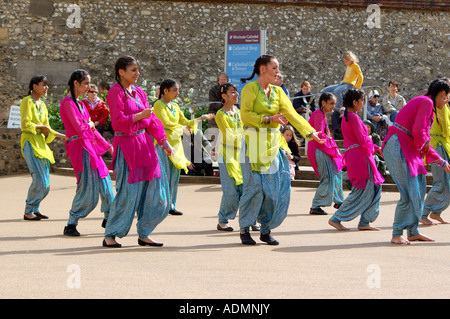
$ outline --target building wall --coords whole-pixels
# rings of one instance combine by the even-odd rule
[[[186,94],[187,88],[194,88],[193,103],[207,100],[208,89],[214,84],[218,72],[223,71],[225,34],[226,30],[267,29],[267,52],[278,57],[287,87],[292,94],[298,91],[300,83],[307,78],[312,84],[314,93],[326,86],[340,82],[346,69],[340,58],[347,49],[357,53],[365,79],[363,86],[378,86],[385,88],[388,80],[394,79],[399,82],[401,92],[408,98],[423,94],[429,82],[437,77],[448,76],[449,54],[449,11],[445,1],[378,1],[380,10],[379,24],[374,27],[373,11],[368,8],[371,1],[345,1],[338,5],[333,1],[304,0],[214,1],[127,1],[109,0],[101,1],[4,0],[0,12],[0,127],[5,127],[11,105],[17,105],[26,93],[29,79],[33,74],[42,73],[47,75],[51,83],[48,101],[58,105],[71,72],[76,68],[84,68],[90,73],[94,84],[104,80],[114,82],[114,61],[123,54],[136,56],[142,64],[141,81],[146,79],[147,89],[170,76],[181,83],[181,95]],[[74,6],[80,9],[81,26],[71,25]],[[21,160],[14,160],[22,166]]]

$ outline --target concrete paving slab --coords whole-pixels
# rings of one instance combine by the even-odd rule
[[[27,175],[0,177],[0,201],[2,208],[0,219],[0,257],[2,268],[0,275],[0,298],[89,299],[123,298],[128,299],[146,298],[169,299],[257,299],[361,298],[366,299],[389,298],[450,298],[449,274],[450,268],[450,225],[420,226],[421,232],[435,239],[433,243],[415,242],[408,246],[401,247],[390,243],[394,212],[399,193],[382,192],[380,216],[374,224],[382,230],[375,232],[363,232],[356,230],[358,219],[344,224],[352,231],[340,232],[327,225],[329,216],[312,216],[308,214],[315,188],[292,188],[288,216],[282,225],[271,232],[280,242],[280,246],[269,246],[259,241],[258,233],[252,232],[257,246],[245,246],[240,243],[237,219],[230,222],[235,232],[220,232],[216,230],[217,214],[222,193],[219,184],[179,184],[178,209],[184,212],[184,216],[169,216],[156,228],[150,237],[165,244],[162,248],[138,246],[135,223],[127,237],[117,240],[124,246],[119,249],[102,248],[103,231],[101,227],[102,217],[99,206],[86,218],[80,221],[78,229],[83,236],[75,238],[62,235],[76,187],[75,177],[51,174],[51,192],[41,205],[41,211],[51,219],[34,222],[22,220],[25,200],[31,177]],[[334,212],[333,208],[325,208],[330,215]],[[447,217],[448,209],[442,216]]]

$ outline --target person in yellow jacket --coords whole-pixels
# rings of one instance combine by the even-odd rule
[[[50,189],[49,174],[50,164],[56,163],[53,154],[47,144],[52,142],[57,137],[67,139],[65,135],[53,130],[50,126],[48,118],[48,112],[45,103],[40,99],[48,93],[48,85],[46,77],[42,75],[36,75],[30,80],[28,95],[22,99],[20,106],[21,122],[21,152],[26,162],[32,177],[32,182],[29,188],[26,201],[24,220],[30,220],[35,221],[49,218],[40,212],[40,204],[44,198],[48,195]]]
[[[242,151],[246,155],[241,165],[243,180],[243,194],[240,201],[239,211],[240,236],[242,244],[251,245],[257,244],[249,235],[249,227],[254,225],[256,221],[260,223],[260,240],[270,245],[276,245],[280,243],[270,235],[272,229],[280,225],[286,216],[290,201],[291,183],[289,165],[284,149],[290,153],[290,149],[280,131],[280,124],[285,126],[288,122],[293,126],[307,139],[313,139],[321,143],[325,142],[304,118],[295,111],[290,100],[281,88],[273,85],[279,73],[279,63],[275,56],[268,55],[262,55],[255,62],[253,73],[249,78],[240,80],[244,83],[257,75],[257,79],[246,84],[241,93],[241,116],[244,127],[244,137],[245,141]]]
[[[343,79],[341,83],[339,84],[329,86],[323,89],[322,92],[328,92],[333,93],[336,97],[337,101],[334,109],[332,115],[332,128],[331,132],[334,136],[334,138],[338,138],[337,134],[340,127],[340,119],[342,118],[343,110],[342,106],[343,102],[343,93],[349,89],[354,88],[360,89],[362,85],[364,77],[362,73],[361,69],[359,65],[359,61],[355,54],[351,51],[346,51],[343,56],[342,59],[346,67],[346,71]]]
[[[183,213],[176,209],[176,203],[178,187],[181,169],[187,173],[189,168],[193,169],[193,165],[185,156],[182,142],[183,130],[183,126],[188,126],[196,133],[198,121],[205,120],[209,120],[214,118],[214,114],[204,114],[199,118],[188,120],[184,115],[179,106],[173,101],[179,96],[179,85],[174,79],[166,79],[160,84],[159,99],[153,105],[153,111],[163,125],[170,144],[174,149],[174,154],[168,157],[159,145],[155,145],[158,153],[165,168],[169,180],[170,196],[170,207],[169,214],[174,215],[182,215]]]
[[[441,217],[441,213],[449,207],[450,203],[450,173],[447,172],[439,167],[437,163],[432,163],[431,168],[433,179],[432,187],[428,193],[424,203],[423,214],[422,213],[421,223],[427,225],[435,224],[434,220],[443,224],[449,224]],[[442,98],[440,103],[436,103],[436,117],[434,120],[430,133],[430,144],[444,160],[444,162],[450,162],[450,108],[448,103],[449,95],[448,93],[447,96]],[[445,98],[447,99],[447,104],[445,104]],[[449,78],[446,82],[450,83]]]

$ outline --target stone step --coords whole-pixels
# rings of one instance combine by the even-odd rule
[[[291,181],[291,187],[300,187],[317,188],[319,184],[319,181],[310,167],[311,171],[304,169],[299,172],[300,178],[296,177],[295,179]],[[220,184],[220,178],[215,176],[202,176],[180,175],[180,183],[210,184]],[[73,176],[75,171],[70,167],[63,167],[54,166],[52,169],[52,173],[60,175],[64,175]],[[386,181],[382,187],[383,191],[387,191],[398,192],[398,188],[395,184]],[[112,180],[115,180],[115,176],[111,170],[110,175]],[[427,192],[431,189],[431,184],[427,184]],[[348,189],[346,183],[343,184],[344,189]]]

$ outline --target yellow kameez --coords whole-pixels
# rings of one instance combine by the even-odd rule
[[[241,185],[243,182],[240,158],[242,131],[243,124],[240,118],[240,111],[236,108],[234,116],[226,112],[222,109],[219,110],[215,116],[215,120],[222,136],[220,145],[219,146],[219,152],[222,156],[227,169],[228,175],[236,181],[236,185]]]
[[[295,111],[290,100],[281,87],[270,84],[270,98],[267,97],[257,80],[245,84],[241,94],[241,115],[244,126],[244,135],[247,146],[247,154],[253,170],[263,172],[268,170],[272,162],[278,154],[280,147],[289,152],[291,152],[284,138],[280,133],[280,124],[272,122],[270,123],[263,123],[263,116],[272,116],[281,113],[305,138],[310,139],[310,134],[316,131],[306,120]]]
[[[48,112],[44,102],[40,100],[40,107],[37,106],[31,96],[23,98],[20,105],[21,121],[21,151],[23,156],[23,149],[26,141],[29,142],[33,150],[34,155],[39,158],[48,159],[51,164],[55,163],[53,153],[47,144],[53,141],[56,136],[57,132],[50,128],[48,119]],[[47,137],[42,133],[40,129],[36,129],[36,125],[45,125],[51,129]]]
[[[166,104],[161,100],[157,100],[152,107],[155,114],[162,123],[170,145],[174,148],[174,155],[170,156],[169,157],[174,166],[178,169],[182,169],[188,174],[188,167],[191,163],[185,156],[182,143],[183,130],[183,126],[187,126],[193,129],[195,135],[197,128],[197,124],[195,119],[191,120],[186,119],[186,118],[179,107],[177,103],[173,102],[170,103],[171,107]]]
[[[442,109],[436,108],[437,116],[434,120],[430,133],[431,138],[430,141],[431,146],[435,149],[438,145],[439,141],[442,144],[446,152],[450,157],[450,109],[447,103]]]

